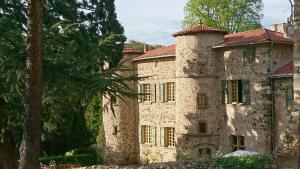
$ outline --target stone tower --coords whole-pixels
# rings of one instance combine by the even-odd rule
[[[125,97],[121,98],[110,97],[106,95],[103,98],[103,108],[104,106],[103,118],[105,137],[105,146],[104,159],[107,164],[115,164],[120,165],[133,164],[137,163],[137,149],[138,145],[137,126],[137,118],[136,120],[137,112],[137,103],[136,99],[129,98]],[[124,62],[124,67],[133,70],[119,72],[120,75],[127,77],[136,74],[134,64],[130,61],[135,57],[140,55],[143,53],[130,48],[126,47],[123,52],[124,56],[121,62]],[[135,92],[136,86],[135,82],[128,82],[128,84]]]
[[[213,97],[218,96],[219,88],[221,88],[221,84],[217,81],[216,70],[218,63],[215,63],[215,54],[212,48],[213,45],[222,41],[226,32],[222,30],[209,27],[202,25],[200,25],[195,27],[178,32],[172,35],[176,38],[176,124],[181,124],[176,126],[178,152],[191,148],[189,147],[194,147],[191,151],[196,154],[199,147],[200,148],[210,148],[214,153],[219,147],[219,133],[220,115],[220,107],[214,105],[218,105],[220,97]],[[209,134],[200,138],[196,136],[198,132],[199,122],[204,122]],[[204,109],[199,109],[197,101],[204,98],[209,101]]]

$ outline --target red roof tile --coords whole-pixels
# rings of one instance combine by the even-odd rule
[[[294,66],[293,68],[293,62],[291,62],[286,65],[277,70],[273,75],[288,75],[293,74],[294,71],[293,70]]]
[[[232,34],[229,34],[224,37],[225,39],[223,42],[218,44],[214,45],[214,48],[222,47],[239,45],[255,43],[274,42],[288,43],[292,44],[293,42],[294,41],[290,38],[284,37],[284,34],[279,32],[277,32],[263,28],[261,29],[253,30],[249,31],[236,33]]]
[[[226,34],[227,32],[227,31],[211,27],[210,27],[203,25],[199,25],[197,26],[191,27],[175,33],[171,35],[174,37],[184,35],[190,35],[202,32],[214,32]]]
[[[148,51],[144,54],[133,59],[134,60],[139,60],[150,59],[158,57],[169,56],[175,56],[175,45],[172,45],[164,47]]]
[[[130,47],[126,47],[125,45],[123,52],[123,54],[143,54],[144,52],[138,50]]]

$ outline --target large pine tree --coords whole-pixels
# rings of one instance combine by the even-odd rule
[[[42,76],[43,86],[42,94],[43,112],[43,119],[45,123],[39,123],[39,114],[35,114],[41,108],[37,105],[30,105],[33,100],[39,103],[39,91],[31,91],[32,86],[28,85],[25,91],[26,58],[26,39],[34,38],[34,33],[26,32],[31,28],[27,26],[27,7],[24,0],[9,0],[0,2],[0,79],[2,83],[0,83],[0,113],[1,117],[0,122],[0,152],[8,158],[6,146],[13,148],[20,143],[21,127],[23,126],[22,119],[22,112],[25,112],[25,118],[23,138],[26,143],[21,150],[21,167],[32,166],[36,167],[37,159],[39,153],[40,129],[36,129],[37,125],[43,128],[44,136],[48,131],[56,132],[59,125],[60,118],[62,113],[79,112],[84,114],[84,105],[81,105],[83,101],[88,102],[89,98],[97,94],[105,92],[116,95],[119,93],[126,94],[130,92],[124,81],[135,79],[135,77],[124,78],[114,74],[120,67],[118,64],[122,57],[122,51],[125,40],[124,31],[117,19],[115,11],[114,1],[110,0],[85,0],[81,1],[71,0],[62,1],[52,0],[45,1],[44,7],[43,26],[44,33],[43,38],[43,72]],[[2,142],[4,134],[2,131],[13,131],[7,133],[12,137],[17,144],[11,146]],[[103,62],[110,62],[111,69],[104,72],[100,70],[100,66]],[[28,56],[35,57],[40,51],[34,54],[30,52],[36,49],[34,46],[28,46]],[[34,112],[23,108],[24,99],[28,109],[28,105],[37,108]],[[38,92],[35,98],[30,93],[25,93],[24,91]],[[36,125],[32,125],[32,120],[29,115],[34,115]],[[0,161],[0,168],[5,166],[6,161]],[[30,64],[30,58],[27,66],[34,66],[34,61]],[[34,148],[34,154],[28,154]],[[39,78],[36,82],[40,83]],[[13,169],[8,167],[4,169]]]

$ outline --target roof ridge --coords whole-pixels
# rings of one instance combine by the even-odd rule
[[[269,34],[269,30],[265,28],[262,28],[267,36],[267,39],[265,40],[269,40],[272,41],[271,35]]]

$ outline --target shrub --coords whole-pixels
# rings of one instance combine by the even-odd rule
[[[226,169],[271,169],[271,159],[268,157],[264,155],[261,155],[257,156],[250,156],[232,157],[220,157],[212,159],[211,162],[212,166],[216,167],[220,167]]]
[[[45,165],[47,165],[51,162],[49,161],[55,161],[56,164],[74,164],[82,166],[94,165],[97,164],[97,158],[95,154],[81,154],[79,155],[61,156],[43,157],[40,158],[40,162]]]

